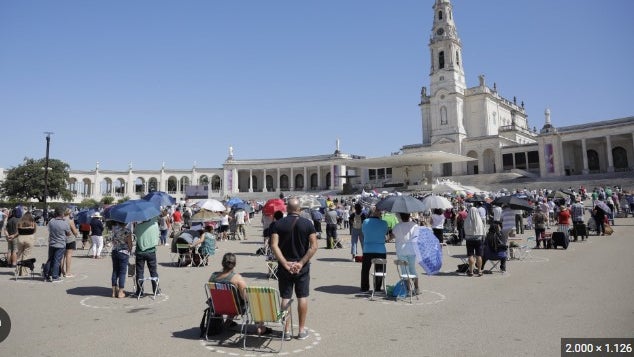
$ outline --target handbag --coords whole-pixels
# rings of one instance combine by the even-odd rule
[[[604,224],[604,234],[609,235],[613,234],[613,232],[614,232],[612,227],[608,224]]]
[[[405,282],[405,280],[399,280],[395,286],[394,287],[392,292],[392,296],[396,298],[402,298],[406,296],[407,296],[408,292]]]

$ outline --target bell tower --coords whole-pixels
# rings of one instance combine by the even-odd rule
[[[461,153],[461,142],[467,135],[464,123],[464,96],[466,88],[466,82],[463,68],[462,47],[454,22],[452,5],[450,0],[436,0],[433,7],[434,17],[429,46],[431,59],[430,74],[430,88],[428,96],[421,99],[421,106],[423,126],[423,143],[443,146],[437,148],[454,153]]]

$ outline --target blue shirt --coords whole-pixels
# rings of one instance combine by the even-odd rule
[[[104,228],[102,221],[98,218],[97,217],[93,217],[90,222],[91,230],[91,235],[94,236],[102,236]]]
[[[363,253],[386,253],[385,238],[388,231],[388,225],[386,221],[376,217],[370,217],[363,222],[362,227],[362,231],[364,236],[363,247]]]

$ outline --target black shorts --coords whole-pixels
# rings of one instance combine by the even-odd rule
[[[466,240],[467,257],[468,256],[482,256],[483,254],[482,240],[478,239],[476,240]]]
[[[221,225],[219,228],[219,232],[222,233],[228,231],[229,227],[229,225]]]
[[[64,249],[69,250],[76,250],[76,241],[74,241],[70,243],[66,243],[66,248]]]
[[[292,274],[283,268],[278,269],[278,284],[281,298],[286,299],[291,299],[294,291],[296,298],[305,298],[309,296],[309,288],[310,276],[308,267],[305,272],[300,274]]]

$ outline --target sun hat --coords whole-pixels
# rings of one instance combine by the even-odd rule
[[[102,218],[101,214],[98,212],[94,213],[91,217],[98,218]]]

